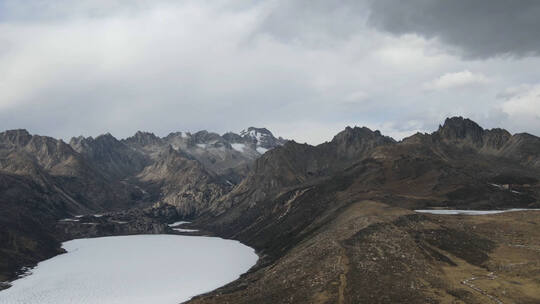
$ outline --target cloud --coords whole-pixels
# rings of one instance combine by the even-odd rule
[[[362,91],[353,91],[353,92],[346,94],[346,95],[343,99],[343,103],[346,104],[360,104],[368,100],[369,96],[366,92]]]
[[[291,138],[298,142],[315,144],[330,141],[338,133],[344,130],[345,126],[350,126],[367,127],[373,130],[378,130],[384,135],[399,140],[412,135],[418,132],[430,132],[434,130],[425,129],[422,122],[411,120],[412,121],[389,122],[379,123],[373,122],[345,121],[331,123],[325,122],[299,120],[289,122],[270,124],[272,131],[277,134],[286,138]]]
[[[473,1],[465,0],[414,0],[404,1],[382,0],[371,0],[370,5],[370,11],[369,24],[378,29],[399,35],[414,33],[430,39],[435,38],[453,47],[456,52],[468,58],[485,58],[504,55],[515,57],[536,56],[540,55],[540,1],[532,0],[477,0]]]
[[[336,1],[314,0],[299,0],[295,1],[279,0],[265,2],[265,12],[261,17],[259,25],[256,29],[256,33],[261,33],[269,35],[278,40],[299,45],[310,45],[311,47],[326,48],[340,42],[351,38],[352,36],[365,33],[365,24],[368,13],[366,2],[362,0],[346,0]]]
[[[489,79],[485,75],[478,73],[473,73],[468,70],[465,70],[460,72],[447,73],[430,82],[424,83],[424,88],[431,90],[441,90],[479,85],[481,85],[489,83]]]
[[[195,131],[206,129],[218,132],[238,131],[252,125],[270,127],[276,134],[315,144],[328,139],[347,125],[369,126],[399,138],[419,130],[432,131],[448,115],[467,116],[493,126],[540,132],[535,121],[516,127],[502,111],[496,95],[506,88],[537,81],[540,68],[540,57],[494,57],[486,60],[468,61],[452,53],[438,39],[415,33],[398,35],[366,25],[371,4],[364,1],[262,1],[140,0],[28,1],[0,0],[0,129],[27,128],[34,133],[64,138],[80,134],[94,136],[108,131],[119,137],[128,137],[140,129],[163,135],[175,131]],[[433,87],[449,89],[434,89],[425,94],[426,79]]]
[[[523,85],[516,88],[510,88],[502,95],[505,100],[500,106],[502,111],[507,114],[513,119],[518,120],[529,120],[536,121],[536,123],[540,124],[540,84],[535,85]]]

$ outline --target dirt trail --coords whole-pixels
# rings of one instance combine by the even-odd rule
[[[347,274],[349,271],[349,260],[345,253],[339,256],[339,263],[343,265],[344,270],[342,274],[340,274],[340,285],[338,291],[338,303],[340,304],[344,304],[345,302],[345,290],[347,286]]]
[[[461,282],[463,284],[476,291],[489,298],[494,302],[498,304],[504,304],[501,300],[494,296],[489,294],[484,290],[471,283],[472,281],[479,280],[483,280],[485,279],[490,280],[494,280],[498,277],[496,276],[495,276],[493,272],[491,272],[484,276],[473,277],[465,280]]]

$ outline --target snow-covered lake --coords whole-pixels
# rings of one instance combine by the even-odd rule
[[[12,287],[0,292],[0,303],[5,304],[39,303],[44,304],[80,303],[87,304],[129,303],[133,304],[142,303],[171,304],[185,301],[196,295],[210,291],[236,279],[256,263],[258,258],[253,249],[235,241],[211,237],[168,235],[135,235],[73,240],[63,243],[63,247],[69,252],[39,263],[29,276],[14,281]]]
[[[441,209],[437,210],[433,209],[421,210],[415,210],[415,212],[424,213],[436,214],[445,215],[485,215],[502,213],[507,212],[523,211],[540,210],[540,209],[520,209],[514,208],[516,209],[498,210],[443,210]]]

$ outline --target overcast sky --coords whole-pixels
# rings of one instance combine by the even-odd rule
[[[188,1],[142,0],[0,0],[0,129],[26,128],[33,133],[68,139],[76,135],[94,136],[108,132],[120,138],[130,136],[138,130],[150,131],[162,136],[174,131],[195,131],[203,129],[219,132],[238,131],[249,126],[267,127],[277,135],[313,144],[324,142],[348,125],[367,126],[399,139],[419,131],[434,131],[446,116],[459,115],[469,117],[487,128],[503,127],[513,132],[527,132],[540,136],[540,1],[500,0],[425,0],[277,1],[201,0]]]

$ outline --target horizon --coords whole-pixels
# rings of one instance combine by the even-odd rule
[[[51,137],[58,140],[61,140],[69,144],[72,139],[81,137],[86,138],[95,138],[109,134],[118,140],[125,140],[134,136],[139,132],[152,134],[160,138],[164,138],[172,134],[179,132],[192,135],[204,131],[222,136],[228,133],[240,134],[241,132],[251,128],[262,129],[266,129],[271,132],[274,137],[303,144],[307,144],[315,146],[331,141],[333,137],[348,128],[367,128],[374,132],[379,132],[384,136],[389,137],[398,142],[402,141],[417,134],[431,134],[435,132],[444,125],[445,121],[449,119],[457,118],[471,121],[486,131],[497,129],[502,129],[508,132],[513,136],[519,134],[528,134],[539,138],[539,136],[530,132],[511,132],[508,130],[500,127],[486,128],[470,118],[461,116],[453,116],[447,117],[435,129],[422,132],[420,131],[398,138],[385,133],[378,129],[371,128],[368,126],[349,125],[345,126],[339,131],[332,135],[332,137],[322,142],[315,143],[301,142],[293,138],[286,138],[274,132],[270,129],[264,126],[260,127],[250,126],[237,132],[233,131],[227,131],[222,133],[214,132],[213,130],[203,129],[196,131],[175,130],[162,134],[156,134],[155,132],[144,130],[138,130],[130,136],[124,137],[118,137],[108,131],[104,133],[93,136],[76,135],[64,138],[53,137],[46,134],[42,134],[36,133],[24,128],[2,130],[1,133],[11,131],[23,130],[32,135]]]
[[[62,0],[28,1],[0,0],[0,76],[0,129],[25,128],[33,132],[63,139],[77,133],[95,137],[108,131],[123,139],[141,129],[161,134],[175,130],[211,130],[220,133],[253,125],[263,125],[285,138],[316,144],[326,141],[346,125],[364,125],[398,139],[415,133],[432,131],[447,116],[467,116],[486,128],[500,127],[514,133],[540,134],[540,59],[539,18],[532,18],[540,6],[536,1],[476,1],[473,7],[466,1],[436,1],[429,5],[422,1],[398,3],[388,0],[343,1],[338,3],[271,1],[234,1],[204,2],[191,0],[111,1],[88,0],[76,2]]]

